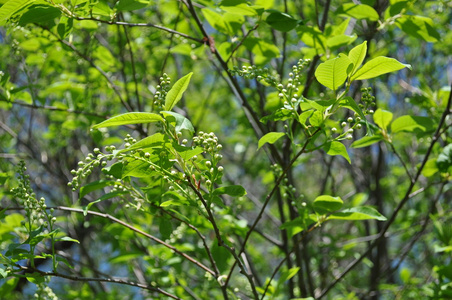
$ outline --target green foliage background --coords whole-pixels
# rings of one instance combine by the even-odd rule
[[[452,299],[452,236],[450,180],[452,160],[450,111],[452,72],[452,7],[450,1],[401,1],[363,0],[360,5],[345,1],[231,1],[147,1],[143,0],[95,1],[0,0],[0,195],[2,200],[0,218],[0,298],[17,299],[31,298],[50,299],[54,293],[62,299],[292,299]],[[153,122],[120,121],[127,126],[103,127],[112,117],[129,112],[146,112]],[[115,152],[156,133],[155,140],[146,140],[149,156],[123,150],[123,158]],[[161,162],[160,169],[148,169],[134,163],[138,158]],[[101,164],[113,155],[120,163],[117,170],[108,163],[103,173]],[[203,133],[210,133],[214,148],[203,148]],[[97,160],[100,166],[81,173],[75,171]],[[36,192],[31,209],[19,197],[27,197]],[[27,171],[16,176],[20,160],[26,161]],[[373,71],[361,75],[369,60]],[[211,274],[195,262],[213,269]]]

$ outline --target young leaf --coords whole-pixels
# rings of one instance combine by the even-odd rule
[[[408,132],[412,132],[416,130],[427,132],[434,130],[434,122],[430,117],[413,116],[405,115],[400,117],[393,121],[391,125],[391,129],[392,133],[401,132],[401,131]]]
[[[162,111],[161,113],[164,115],[165,119],[166,119],[170,122],[175,122],[175,128],[177,132],[181,132],[183,130],[187,130],[192,133],[196,132],[195,131],[194,128],[192,124],[188,119],[181,115],[177,113],[169,111]]]
[[[350,147],[353,148],[360,148],[369,146],[380,141],[384,139],[382,135],[380,134],[376,134],[372,136],[366,136],[358,140],[353,142]]]
[[[327,143],[323,148],[325,152],[329,155],[333,156],[337,155],[341,155],[343,157],[351,164],[350,158],[347,151],[345,146],[341,143],[337,141],[332,141],[334,142]]]
[[[168,138],[164,135],[160,133],[156,133],[136,142],[129,147],[118,151],[116,154],[127,152],[134,150],[148,148],[155,148],[160,147],[164,145],[165,141],[168,141]]]
[[[367,19],[371,21],[376,21],[380,18],[376,10],[372,7],[368,5],[364,4],[345,3],[335,12],[338,14],[345,14],[354,18],[359,19]]]
[[[173,110],[172,109],[182,97],[183,94],[187,88],[191,78],[194,72],[190,72],[190,73],[186,75],[178,80],[167,94],[166,96],[164,109],[167,111]]]
[[[350,74],[354,74],[362,64],[366,55],[367,51],[367,41],[364,41],[363,43],[355,47],[349,52],[348,56],[354,65],[352,70]]]
[[[318,66],[315,72],[315,75],[318,81],[323,85],[335,91],[344,83],[347,77],[351,70],[352,63],[348,57],[344,54],[340,54],[339,56],[333,59],[328,60]]]
[[[341,208],[343,204],[343,200],[339,197],[334,197],[327,195],[322,195],[320,196],[319,196],[314,200],[313,205],[315,211],[320,214],[326,214],[331,212],[336,211]]]
[[[116,4],[115,6],[116,10],[121,11],[131,11],[143,8],[149,5],[151,1],[147,0],[119,0]]]
[[[136,112],[130,112],[132,113],[127,113],[116,116],[109,119],[93,126],[92,125],[92,129],[96,129],[105,127],[109,127],[123,125],[137,124],[144,123],[159,122],[164,122],[164,119],[159,115],[154,113]]]
[[[214,195],[218,195],[225,194],[235,197],[238,197],[246,195],[246,191],[242,186],[238,185],[232,185],[230,186],[226,186],[215,189],[212,194]]]
[[[393,115],[391,112],[384,110],[383,110],[379,108],[379,109],[376,110],[373,116],[374,121],[379,127],[385,131],[387,130],[387,127],[390,123],[392,121]]]
[[[387,73],[396,71],[407,67],[411,70],[411,65],[407,64],[403,64],[395,59],[382,56],[373,59],[369,61],[361,68],[354,74],[351,76],[351,80],[360,80],[374,78]]]
[[[279,139],[283,136],[285,135],[285,133],[279,132],[270,132],[261,137],[258,143],[258,149],[259,149],[266,143],[273,144]]]
[[[333,213],[327,218],[329,219],[352,220],[362,220],[375,219],[381,221],[387,221],[386,217],[381,214],[375,209],[371,207],[367,206],[363,206],[359,207],[355,207],[348,209],[346,209],[340,212]]]

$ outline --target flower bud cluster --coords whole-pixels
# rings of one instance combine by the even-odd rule
[[[76,191],[79,187],[80,189],[81,180],[85,178],[91,174],[94,168],[100,166],[105,167],[107,163],[105,160],[111,160],[113,157],[113,155],[107,154],[102,153],[98,148],[93,149],[94,154],[90,152],[86,157],[84,161],[79,161],[78,164],[79,168],[76,170],[74,169],[70,171],[73,176],[72,181],[68,183],[68,186],[72,188],[72,191]],[[115,146],[106,146],[105,149],[108,152],[112,152],[116,150]]]
[[[171,82],[171,78],[165,73],[159,78],[160,82],[158,86],[157,84],[155,95],[154,93],[154,101],[153,103],[155,107],[155,110],[158,111],[164,110],[165,99],[167,94],[170,89]]]
[[[372,114],[375,112],[371,109],[370,108],[374,106],[375,106],[375,96],[372,96],[372,88],[370,87],[367,88],[362,88],[361,90],[362,94],[361,97],[361,101],[364,103],[360,103],[359,106],[363,111],[363,112],[365,115]]]
[[[174,243],[178,240],[182,239],[185,234],[186,231],[188,227],[187,226],[185,223],[182,223],[171,233],[169,242]]]
[[[18,187],[12,189],[11,191],[19,202],[20,205],[24,207],[30,226],[33,225],[48,227],[50,223],[51,226],[56,222],[56,218],[52,216],[53,209],[47,210],[47,206],[45,202],[45,198],[42,197],[39,199],[36,198],[36,194],[32,190],[29,178],[29,175],[25,174],[26,170],[25,164],[22,160],[18,165],[19,183]]]
[[[207,169],[207,172],[205,172],[206,184],[209,188],[213,186],[211,185],[219,180],[220,180],[223,174],[224,168],[218,165],[219,161],[224,157],[219,153],[222,149],[222,145],[218,143],[218,139],[213,132],[207,133],[200,131],[198,136],[195,136],[193,139],[194,145],[202,147],[204,150],[204,152],[210,156],[210,160],[205,161],[205,165]]]
[[[34,297],[35,299],[44,300],[58,300],[58,297],[48,285],[48,280],[45,280],[47,281],[37,284],[37,289],[35,293],[34,292]]]
[[[254,66],[243,66],[240,70],[240,68],[236,66],[231,70],[230,71],[232,75],[237,75],[243,77],[247,79],[255,79],[255,78],[259,81],[263,81],[268,84],[275,86],[277,83],[278,79],[278,75],[276,74],[271,74],[269,69],[267,67],[263,68],[259,68],[253,65]]]

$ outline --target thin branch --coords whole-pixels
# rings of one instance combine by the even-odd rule
[[[95,18],[87,18],[83,17],[71,16],[77,20],[89,20],[98,22],[110,25],[124,26],[131,27],[149,27],[154,28],[165,31],[170,33],[175,34],[180,36],[197,42],[202,44],[206,43],[201,39],[199,39],[191,36],[163,26],[157,25],[150,23],[132,23],[117,21],[111,21],[103,20]]]
[[[439,139],[441,134],[442,127],[445,123],[446,118],[451,112],[452,94],[451,90],[448,100],[445,111],[443,113],[437,128],[431,142],[429,147],[419,168],[404,197],[400,202],[389,219],[386,223],[382,230],[379,232],[378,237],[374,242],[370,244],[368,249],[358,258],[348,265],[344,271],[325,289],[316,297],[319,299],[323,297],[343,278],[356,266],[363,260],[382,239],[389,228],[395,220],[398,214],[410,198],[411,193],[425,166],[432,151],[434,146]],[[452,83],[451,86],[452,89]]]
[[[397,157],[404,168],[406,173],[410,180],[410,182],[414,182],[412,181],[414,180],[407,166],[398,152],[395,148],[392,142],[388,144],[390,144],[391,149],[393,152]]]
[[[230,56],[228,58],[225,62],[227,64],[229,61],[233,56],[233,55],[243,43],[249,35],[252,32],[256,30],[259,26],[259,24],[256,24],[255,26],[248,31],[240,41],[233,49],[231,52]]]
[[[21,266],[18,265],[16,266],[28,273],[32,273],[36,272],[43,276],[48,276],[59,277],[75,281],[90,282],[94,281],[99,282],[107,282],[120,284],[132,286],[137,287],[162,294],[169,297],[173,299],[182,300],[182,299],[170,293],[165,291],[160,288],[134,282],[123,280],[125,279],[113,278],[106,278],[84,277],[74,276],[63,274],[56,272],[45,272],[38,269]]]
[[[54,36],[57,40],[73,50],[75,54],[82,58],[83,59],[87,62],[101,74],[108,82],[111,86],[123,105],[128,111],[132,111],[132,109],[128,103],[124,100],[121,94],[120,88],[115,84],[105,71],[96,64],[94,62],[92,59],[82,53],[71,43],[58,37],[54,32],[48,31],[48,32]]]
[[[25,103],[16,101],[12,102],[5,100],[0,99],[1,102],[6,102],[10,104],[17,105],[21,106],[35,109],[39,109],[53,111],[58,111],[77,114],[91,116],[97,117],[102,119],[106,119],[108,117],[106,116],[105,116],[90,112],[86,112],[72,109],[66,109],[53,106],[43,105],[45,106],[40,106],[38,105]]]
[[[68,207],[60,206],[54,207],[47,207],[48,210],[52,208],[58,210],[89,214],[108,219],[123,226],[128,228],[133,231],[146,237],[168,248],[186,259],[199,267],[214,276],[215,276],[215,272],[210,269],[195,259],[188,255],[182,252],[176,248],[157,238],[152,235],[145,232],[131,225],[108,214],[94,211]],[[19,207],[13,208],[7,208],[7,210],[22,210],[25,208]]]
[[[312,139],[308,138],[302,148],[294,157],[289,163],[280,176],[276,182],[273,188],[266,198],[263,205],[256,218],[254,222],[248,231],[245,238],[239,253],[243,252],[246,246],[246,244],[255,228],[262,217],[264,213],[266,207],[270,201],[270,200],[278,188],[280,184],[286,175],[288,171],[292,166],[301,154],[303,154],[306,148]],[[227,285],[235,267],[236,263],[234,263],[230,270],[226,283]],[[312,135],[311,137],[315,135],[320,129],[319,127]]]

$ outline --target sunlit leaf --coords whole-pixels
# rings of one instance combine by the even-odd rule
[[[319,65],[315,71],[315,75],[318,81],[323,85],[334,91],[338,89],[346,80],[348,75],[351,71],[352,63],[348,57],[341,53],[338,57],[329,60]]]
[[[173,86],[167,94],[166,96],[164,109],[167,111],[171,111],[172,109],[182,97],[189,84],[191,78],[194,72],[190,72],[190,73],[179,79]]]
[[[347,151],[346,147],[340,142],[336,141],[332,141],[334,142],[327,143],[323,148],[324,150],[327,154],[332,156],[339,155],[343,157],[350,163],[351,163],[350,158]]]
[[[286,134],[282,132],[270,132],[261,137],[258,143],[258,149],[260,149],[265,143],[273,144],[279,139]]]
[[[402,30],[406,33],[414,37],[427,42],[435,42],[439,41],[441,37],[437,30],[434,28],[434,24],[431,18],[426,17],[422,16],[410,15],[404,15],[401,17],[396,19],[395,24]]]
[[[363,43],[355,47],[349,52],[348,56],[351,61],[354,65],[352,70],[350,74],[354,74],[362,64],[365,58],[367,51],[367,41],[364,41]]]
[[[431,118],[427,117],[417,116],[412,116],[406,115],[398,118],[393,121],[391,125],[391,129],[392,133],[402,132],[410,132],[417,131],[428,132],[434,130],[435,126],[434,122]]]
[[[380,18],[376,10],[372,7],[368,5],[364,4],[363,4],[346,3],[339,7],[339,9],[335,12],[338,14],[345,14],[354,18],[359,19],[367,19],[372,21],[376,21]]]
[[[386,131],[387,127],[390,123],[392,121],[393,115],[391,112],[384,110],[380,109],[377,109],[373,115],[374,122],[382,129]]]
[[[373,59],[369,61],[365,64],[351,76],[351,80],[360,80],[374,78],[384,74],[396,71],[402,69],[406,67],[411,69],[411,65],[401,63],[395,59],[382,56]]]
[[[138,112],[130,112],[132,113],[127,113],[116,116],[109,119],[93,126],[92,125],[92,129],[96,129],[105,127],[109,127],[123,125],[127,125],[144,123],[159,122],[164,122],[164,119],[159,115],[154,113]]]

